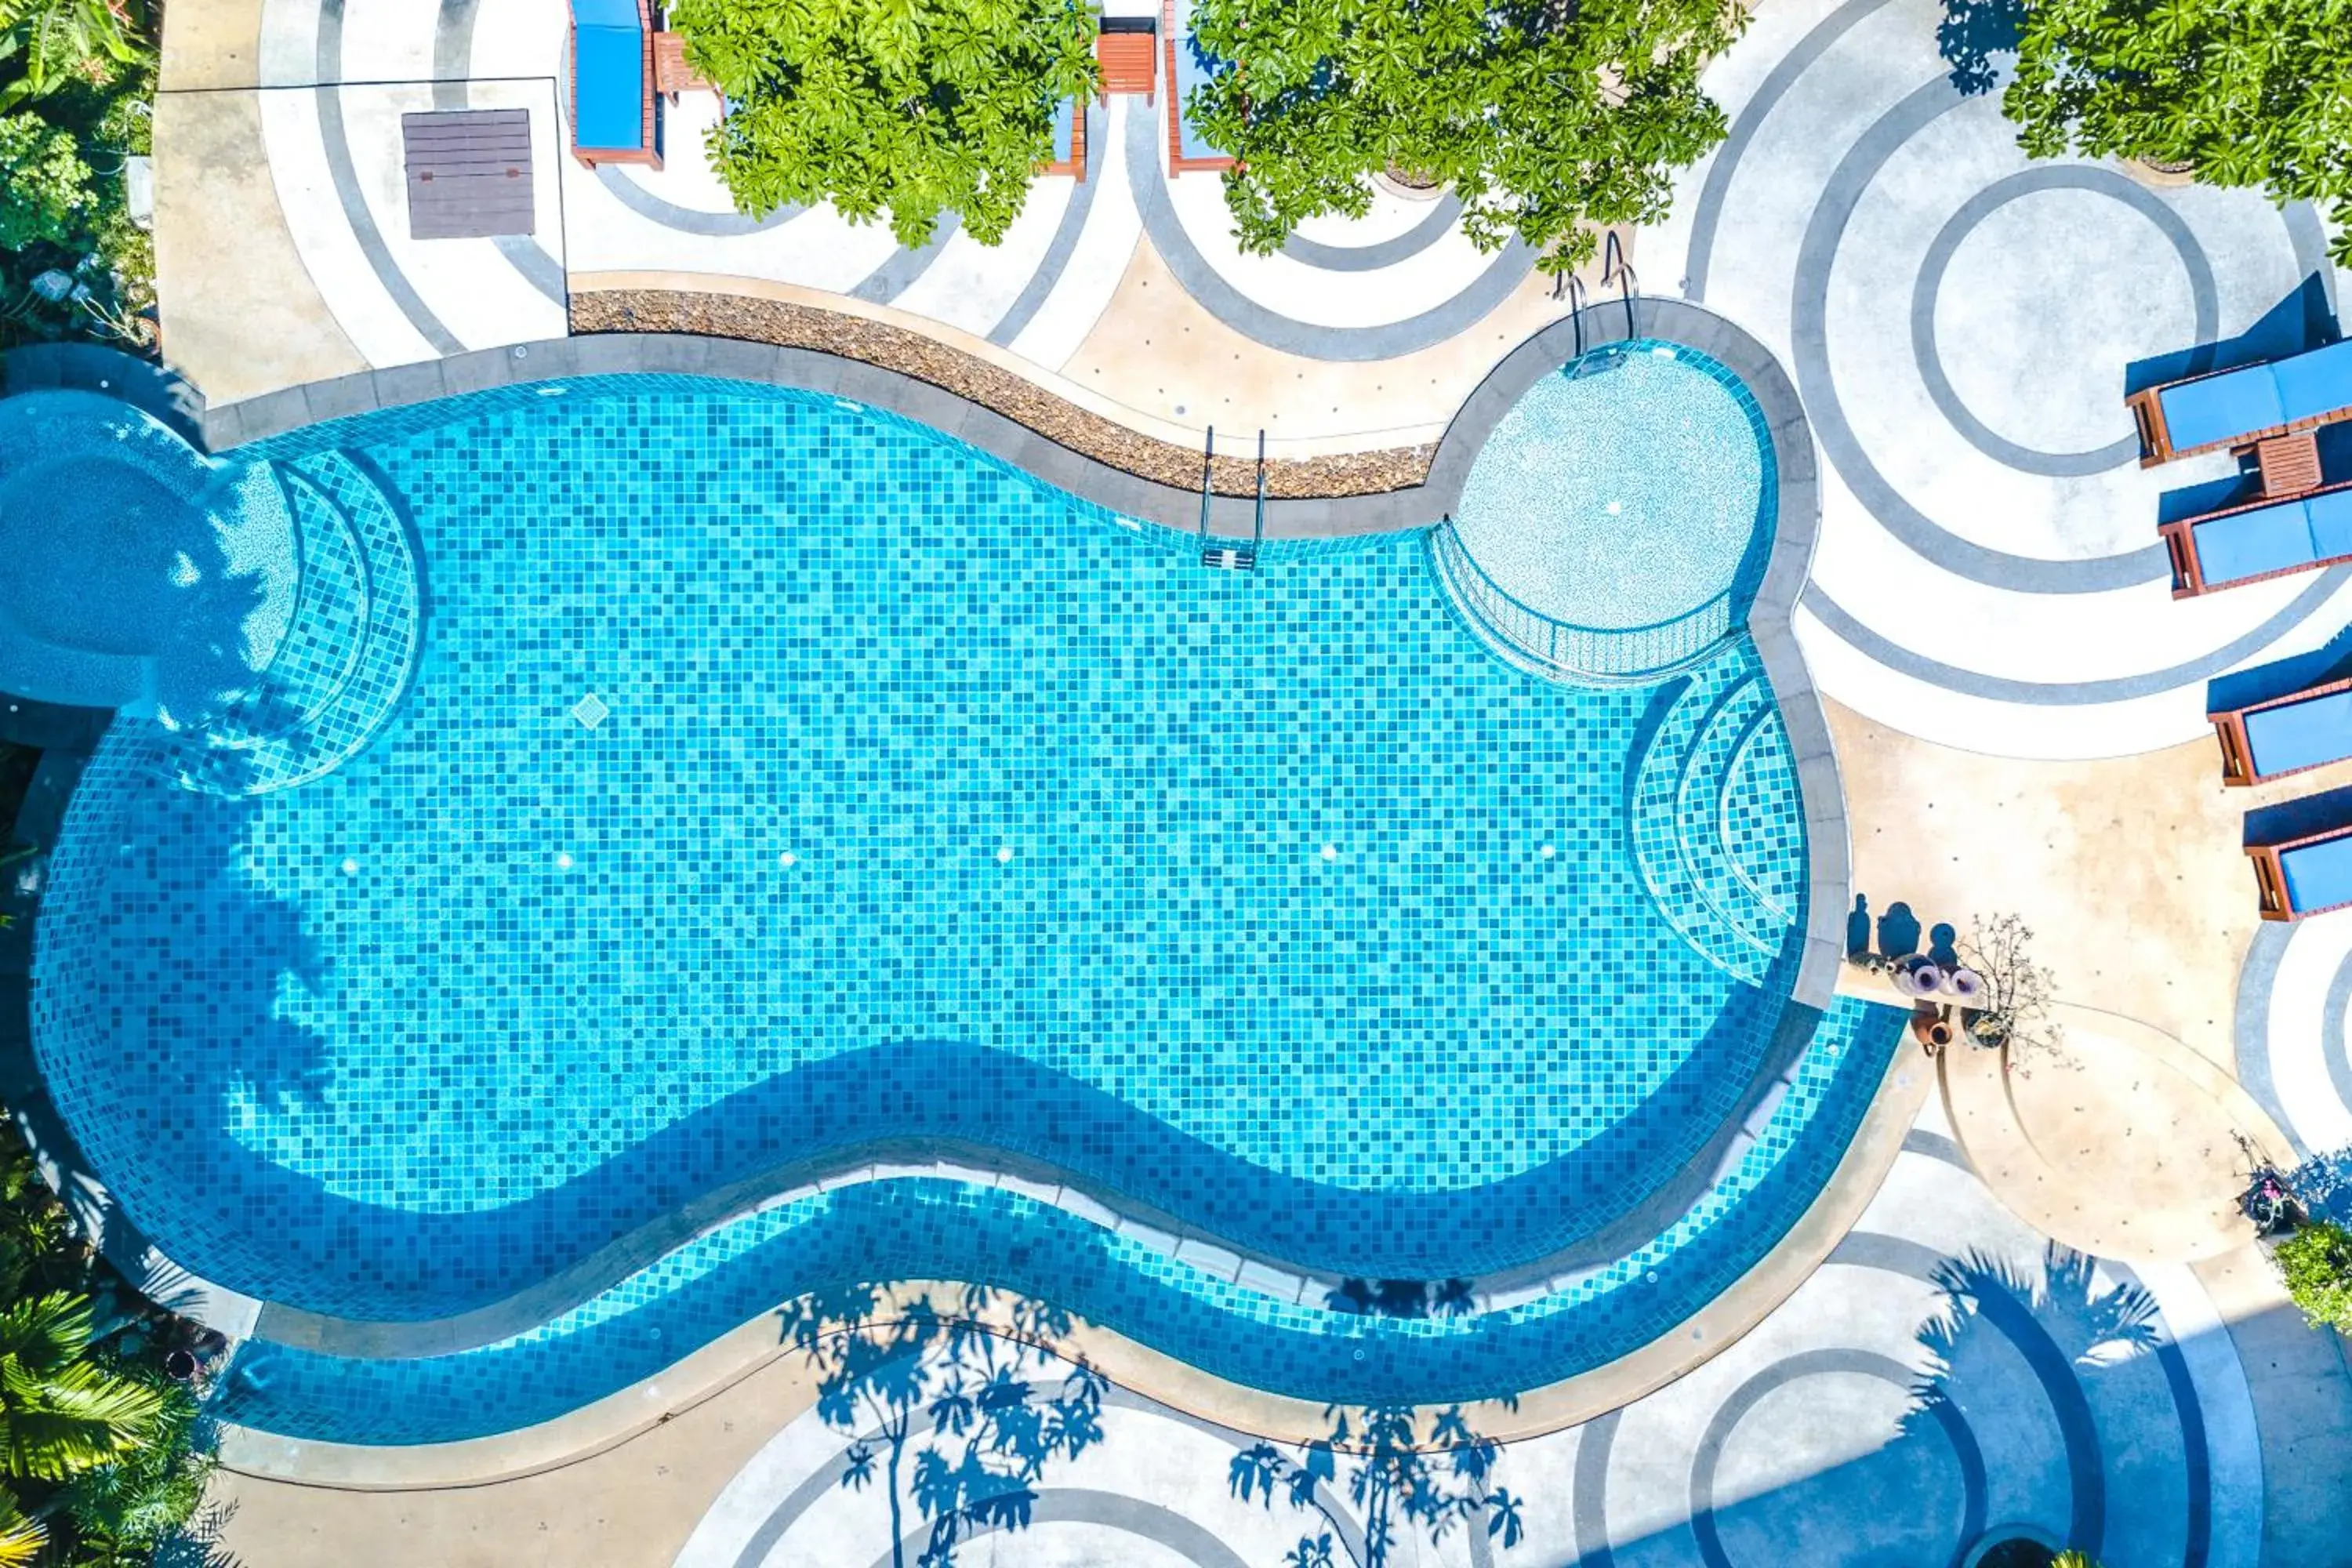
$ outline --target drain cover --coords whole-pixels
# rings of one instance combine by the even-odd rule
[[[610,715],[610,709],[593,692],[586,695],[569,710],[570,714],[583,727],[591,731],[597,729]]]

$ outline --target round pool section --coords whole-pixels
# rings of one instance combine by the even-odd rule
[[[1772,543],[1777,481],[1769,431],[1752,395],[1734,373],[1695,349],[1639,339],[1591,352],[1535,384],[1499,422],[1472,466],[1454,515],[1436,542],[1441,569],[1479,629],[1548,674],[1568,679],[1651,681],[1704,659],[1743,626]]]
[[[1062,494],[940,434],[832,398],[662,378],[513,392],[308,431],[247,454],[308,519],[321,501],[364,535],[397,525],[432,588],[413,681],[373,743],[296,788],[203,793],[158,763],[154,726],[120,721],[76,791],[40,915],[34,1043],[57,1104],[129,1217],[183,1267],[247,1295],[394,1331],[471,1312],[514,1331],[455,1355],[252,1348],[233,1415],[291,1434],[410,1442],[537,1421],[669,1361],[783,1297],[881,1277],[969,1279],[1039,1297],[1224,1376],[1308,1398],[1419,1401],[1506,1394],[1580,1372],[1654,1338],[1740,1275],[1811,1202],[1874,1090],[1899,1025],[1846,1005],[1822,1017],[1787,1000],[1803,933],[1803,812],[1769,688],[1744,642],[1666,685],[1589,690],[1530,678],[1464,631],[1416,534],[1270,547],[1255,574],[1205,571],[1192,542]],[[1797,1048],[1804,1054],[1750,1146],[1722,1142]],[[979,1177],[923,1179],[910,1167],[944,1159]]]
[[[247,689],[273,657],[294,607],[295,549],[285,510],[268,489],[242,486],[152,416],[110,398],[87,392],[49,390],[0,399],[0,668],[13,694],[40,700],[165,714],[181,722],[202,718]]]

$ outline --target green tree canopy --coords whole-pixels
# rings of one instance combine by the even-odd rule
[[[1697,85],[1701,68],[1737,37],[1746,12],[1718,0],[1198,0],[1193,31],[1219,67],[1185,106],[1203,139],[1240,159],[1224,189],[1245,249],[1274,251],[1304,219],[1325,214],[1362,216],[1371,199],[1370,175],[1385,168],[1450,183],[1465,206],[1465,230],[1484,248],[1497,248],[1514,235],[1542,252],[1547,271],[1588,260],[1597,241],[1587,225],[1654,221],[1667,208],[1672,171],[1699,157],[1726,134],[1723,113]]]
[[[729,111],[709,138],[713,164],[740,209],[761,216],[787,205],[828,201],[853,221],[886,216],[901,245],[926,244],[943,211],[954,211],[974,239],[996,244],[1020,214],[1034,174],[1054,155],[1052,120],[1056,101],[1095,90],[1094,14],[1084,0],[674,0],[669,21],[686,37],[688,59],[726,95]]]
[[[2352,0],[2032,0],[2024,8],[2016,73],[2003,98],[2004,112],[2020,126],[2019,142],[2032,156],[2109,156],[2195,165],[2198,179],[2216,185],[2262,187],[2274,199],[2329,202],[2339,226],[2352,216]],[[2338,229],[2335,258],[2352,263],[2352,235]]]

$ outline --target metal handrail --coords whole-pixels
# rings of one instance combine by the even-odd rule
[[[1646,683],[1704,661],[1735,634],[1732,603],[1738,588],[1729,585],[1693,609],[1657,622],[1625,627],[1587,626],[1551,616],[1517,599],[1488,575],[1463,544],[1450,517],[1431,531],[1432,559],[1453,600],[1491,645],[1532,672],[1572,684],[1608,685]]]

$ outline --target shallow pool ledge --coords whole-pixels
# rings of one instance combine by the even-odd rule
[[[1934,1071],[1914,1053],[1898,1049],[1834,1173],[1795,1224],[1769,1252],[1698,1312],[1616,1361],[1509,1399],[1476,1402],[1464,1412],[1475,1431],[1496,1441],[1517,1441],[1584,1423],[1632,1403],[1711,1359],[1759,1323],[1823,1263],[1875,1194],[1935,1082]],[[296,1483],[373,1490],[411,1490],[509,1480],[546,1470],[625,1442],[705,1402],[794,1352],[779,1342],[774,1312],[767,1310],[662,1371],[555,1419],[509,1432],[446,1443],[385,1447],[298,1438],[229,1425],[221,1435],[220,1459],[236,1473]],[[1082,1321],[1049,1349],[1086,1361],[1113,1382],[1176,1409],[1236,1431],[1302,1446],[1328,1440],[1329,1411],[1322,1403],[1267,1393],[1212,1374],[1107,1328]],[[905,1281],[885,1298],[897,1303],[955,1295],[958,1281]],[[963,1320],[1010,1338],[1022,1338],[1017,1326],[1002,1310]]]

